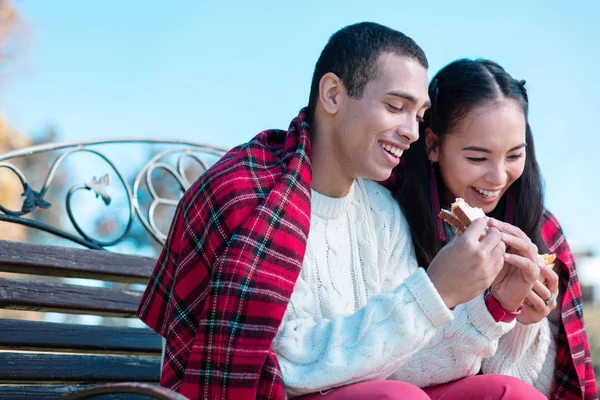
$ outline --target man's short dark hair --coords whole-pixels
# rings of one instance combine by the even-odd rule
[[[362,97],[366,84],[377,76],[378,70],[377,60],[382,53],[391,53],[411,58],[420,63],[424,68],[428,68],[428,62],[424,52],[413,39],[400,32],[379,24],[371,22],[362,22],[344,27],[332,35],[322,52],[316,64],[312,80],[308,108],[311,120],[313,118],[319,94],[319,83],[322,77],[329,72],[335,73],[342,81],[350,97],[359,99]]]

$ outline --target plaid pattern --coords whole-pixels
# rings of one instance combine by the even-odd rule
[[[189,189],[179,203],[168,237],[138,309],[138,317],[168,341],[160,384],[193,399],[277,399],[286,398],[281,375],[271,344],[281,322],[302,264],[310,225],[310,191],[311,183],[310,138],[304,109],[291,123],[288,131],[272,130],[262,132],[249,142],[231,150],[222,158]]]
[[[596,400],[598,396],[588,341],[584,325],[581,290],[576,271],[572,254],[563,234],[561,227],[555,217],[545,210],[542,223],[542,231],[543,237],[551,252],[557,254],[557,261],[560,266],[559,275],[559,291],[565,295],[561,306],[562,323],[559,329],[559,334],[557,344],[558,351],[556,369],[554,375],[554,387],[550,399],[577,399]]]

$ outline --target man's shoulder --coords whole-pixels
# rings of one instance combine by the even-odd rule
[[[285,131],[277,130],[268,130],[260,133],[248,142],[235,147],[230,150],[196,180],[186,191],[181,201],[184,208],[184,214],[188,214],[191,206],[209,202],[219,206],[223,210],[230,203],[252,199],[256,199],[266,196],[270,188],[284,169],[283,156],[283,142],[285,138]]]
[[[214,179],[224,173],[259,173],[266,168],[270,167],[274,164],[279,164],[283,156],[286,131],[275,129],[269,129],[261,132],[247,142],[239,145],[231,149],[208,170],[199,180],[206,179]]]

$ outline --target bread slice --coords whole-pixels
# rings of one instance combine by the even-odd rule
[[[445,221],[449,224],[454,227],[459,234],[462,234],[466,228],[466,226],[455,216],[449,211],[444,209],[442,209],[438,215],[441,219]]]
[[[471,222],[480,217],[486,216],[482,209],[469,206],[462,198],[457,198],[454,203],[452,203],[450,210],[442,209],[438,215],[442,219],[448,223],[456,229],[458,233],[462,233],[471,223]]]
[[[554,260],[555,262],[556,256],[555,254],[542,254],[537,256],[538,262],[540,265],[544,265],[549,268],[554,269],[555,265]],[[546,279],[543,275],[540,274],[539,278],[540,282],[545,283]]]
[[[485,214],[481,208],[476,208],[469,205],[461,198],[457,198],[451,206],[451,212],[463,223],[466,228],[476,219],[481,217],[485,217]]]
[[[542,254],[538,255],[538,261],[542,262],[543,263],[547,266],[553,268],[554,266],[554,262],[556,258],[556,255],[554,254]]]

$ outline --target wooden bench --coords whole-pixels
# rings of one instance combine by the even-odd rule
[[[155,263],[153,258],[112,253],[106,250],[127,240],[135,220],[156,246],[164,242],[170,221],[163,213],[161,225],[156,219],[157,207],[175,207],[180,196],[200,174],[225,153],[224,149],[198,143],[175,140],[162,140],[117,138],[105,140],[44,144],[0,154],[0,182],[8,177],[13,179],[12,197],[17,199],[7,204],[0,204],[0,233],[22,232],[12,228],[18,226],[47,232],[89,249],[76,249],[0,240],[0,310],[17,310],[16,315],[0,317],[0,399],[77,399],[103,393],[114,399],[149,398],[182,400],[186,398],[157,385],[160,376],[162,339],[136,319],[136,312],[141,296]],[[114,211],[124,226],[121,236],[101,239],[86,231],[76,216],[93,221],[96,216],[91,199],[108,207],[119,192],[124,207]],[[120,161],[126,164],[131,161],[124,150],[110,156],[107,145],[132,146],[129,151],[139,154],[142,146],[151,146],[147,160],[135,175],[125,174],[119,167]],[[63,163],[74,154],[93,158],[91,167],[81,158],[69,168]],[[75,184],[67,183],[72,168],[87,172],[88,178],[77,175]],[[140,235],[127,249],[149,248]],[[97,320],[86,326],[71,316],[78,314]],[[92,174],[99,162],[103,171],[99,178]],[[41,218],[44,214],[53,213],[52,224]],[[175,190],[166,190],[169,179]],[[17,240],[28,240],[29,236],[21,235]],[[58,196],[51,190],[58,190],[64,197]],[[154,146],[167,147],[159,151]]]
[[[136,382],[157,384],[159,380],[161,349],[161,338],[148,328],[117,326],[100,326],[0,318],[0,399],[56,399],[98,384]],[[142,292],[123,287],[136,283],[145,285],[156,260],[147,257],[123,255],[97,250],[86,250],[4,241],[0,241],[0,271],[4,272],[33,275],[27,279],[0,278],[0,308],[5,309],[53,312],[64,314],[84,314],[115,317],[134,318]],[[153,392],[156,398],[175,399],[183,397],[164,389],[159,393],[150,385],[130,385],[123,387],[107,387],[102,390],[107,393],[117,389],[134,393]],[[43,280],[34,280],[35,276],[67,278],[72,277],[93,279],[107,283],[107,287],[94,287]],[[118,396],[109,398],[139,398]]]

